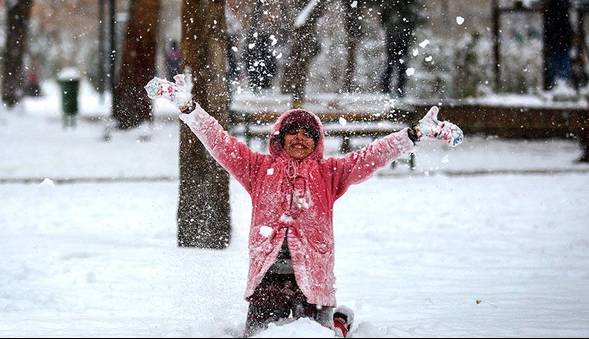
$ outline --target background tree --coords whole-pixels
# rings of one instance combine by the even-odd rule
[[[145,94],[144,86],[156,73],[156,45],[158,21],[160,6],[159,0],[132,0],[129,9],[129,20],[123,48],[122,60],[119,79],[115,88],[113,103],[113,117],[118,123],[118,127],[123,129],[135,127],[141,123],[152,119],[151,101]]]
[[[362,27],[360,18],[362,15],[363,6],[360,5],[352,6],[343,1],[344,13],[344,25],[346,38],[345,42],[347,51],[346,64],[342,89],[345,92],[351,92],[352,90],[353,79],[356,68],[356,53],[358,44],[362,35]]]
[[[297,7],[297,17],[295,18],[294,31],[291,40],[291,46],[285,67],[281,87],[281,92],[285,94],[291,94],[293,97],[293,107],[300,107],[303,101],[309,68],[311,61],[320,53],[320,45],[317,38],[316,25],[319,18],[323,15],[327,2],[326,0],[299,0]]]
[[[181,124],[180,137],[180,178],[178,216],[178,245],[184,247],[196,247],[221,249],[228,246],[231,232],[230,221],[229,188],[229,176],[214,160],[186,125]],[[207,112],[213,116],[226,128],[228,123],[228,95],[225,78],[226,78],[225,7],[225,0],[184,0],[182,11],[182,38],[181,47],[185,64],[190,70],[193,80],[193,94],[195,99]]]
[[[404,96],[406,92],[407,77],[406,73],[408,62],[409,50],[415,42],[415,31],[417,26],[420,22],[420,13],[422,6],[420,0],[388,1],[385,0],[382,4],[382,22],[385,32],[386,65],[382,80],[382,91],[385,93],[391,93],[391,80],[396,69],[397,81],[395,90],[399,96]]]
[[[273,26],[271,22],[266,21],[263,13],[271,10],[269,3],[261,0],[256,0],[247,33],[246,42],[246,47],[244,53],[244,61],[250,87],[254,92],[258,93],[262,90],[271,88],[273,80],[277,70],[277,66],[276,59],[272,53],[273,48],[271,39],[274,35]]]
[[[12,1],[5,1],[6,9],[7,34],[4,55],[4,62],[2,82],[2,100],[9,107],[13,107],[19,102],[23,95],[23,89],[25,81],[25,76],[23,67],[24,57],[27,47],[28,26],[33,2],[32,0],[14,0]]]

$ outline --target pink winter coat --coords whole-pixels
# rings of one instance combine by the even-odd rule
[[[286,234],[296,280],[308,303],[332,307],[336,306],[335,295],[333,209],[334,202],[346,192],[350,185],[363,181],[391,161],[412,150],[414,146],[409,137],[406,129],[380,139],[362,149],[339,158],[324,158],[323,127],[318,117],[313,115],[321,129],[320,138],[313,153],[302,161],[296,161],[290,158],[282,148],[278,135],[282,122],[293,110],[284,113],[275,124],[269,145],[269,154],[262,154],[251,150],[243,143],[228,134],[213,118],[198,106],[191,114],[180,117],[191,129],[217,161],[242,184],[251,197],[253,209],[249,240],[249,252],[250,262],[246,298],[251,296],[266,272],[275,261]]]

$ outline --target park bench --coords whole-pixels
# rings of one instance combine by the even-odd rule
[[[383,137],[389,134],[401,130],[409,125],[405,123],[395,122],[390,114],[375,114],[355,112],[326,112],[317,114],[323,122],[325,138],[336,138],[341,139],[340,153],[345,154],[354,150],[352,140],[361,138],[373,140]],[[245,113],[233,112],[232,117],[232,134],[236,135],[240,135],[244,137],[249,146],[253,140],[261,140],[263,148],[267,147],[267,142],[269,139],[272,127],[280,113],[271,112],[253,113]],[[415,169],[415,154],[411,153],[408,160],[402,159],[391,164],[394,168],[398,162],[407,162],[411,169]]]

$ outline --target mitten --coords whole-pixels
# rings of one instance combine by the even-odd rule
[[[439,110],[438,106],[433,106],[424,117],[419,122],[417,126],[424,138],[441,140],[453,147],[454,147],[462,143],[464,137],[463,132],[457,125],[446,121],[439,121],[437,117]]]
[[[184,74],[179,74],[174,77],[175,82],[171,82],[167,80],[156,77],[149,81],[145,87],[148,97],[152,99],[161,98],[167,99],[180,109],[192,106],[192,101],[191,86],[190,82],[186,81]]]

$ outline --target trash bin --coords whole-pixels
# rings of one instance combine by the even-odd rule
[[[60,86],[62,94],[62,107],[64,123],[64,127],[71,126],[75,126],[75,121],[78,110],[78,97],[80,77],[78,71],[72,68],[68,68],[61,71],[58,76],[58,82]]]

